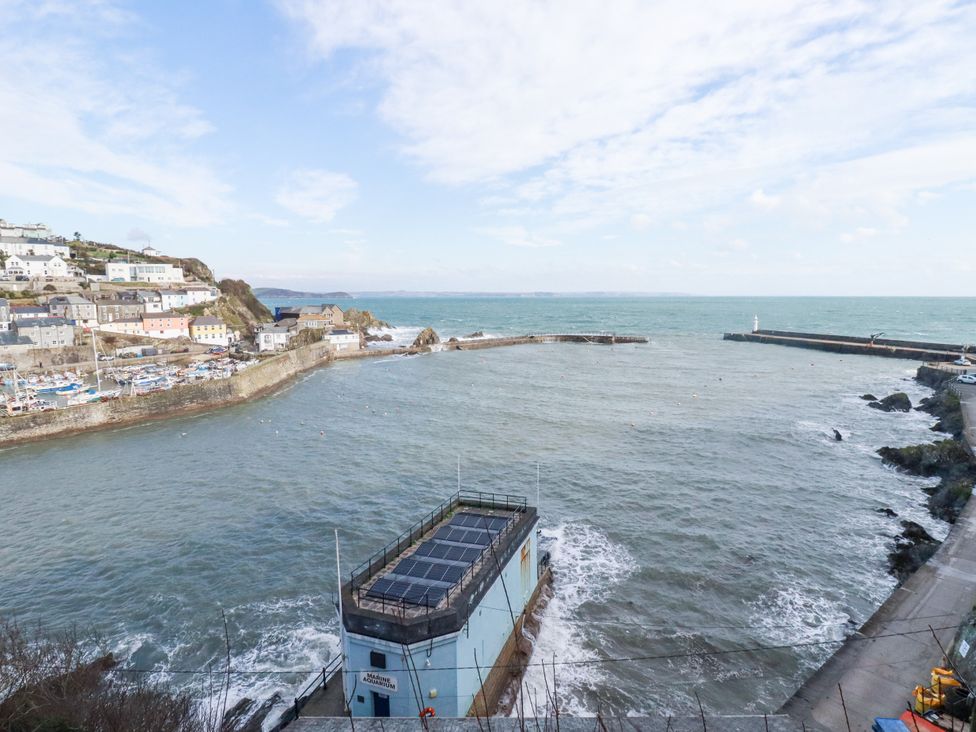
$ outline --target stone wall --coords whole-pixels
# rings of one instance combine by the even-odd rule
[[[120,426],[197,412],[246,401],[271,392],[302,372],[329,362],[333,356],[329,343],[322,342],[275,356],[228,379],[175,387],[169,390],[54,411],[38,412],[11,418],[0,418],[0,447],[50,437]]]

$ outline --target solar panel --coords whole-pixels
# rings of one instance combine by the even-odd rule
[[[476,513],[462,512],[454,515],[448,525],[439,527],[431,538],[418,546],[413,554],[400,560],[392,569],[389,575],[375,581],[367,593],[368,597],[396,600],[420,606],[434,607],[443,599],[450,589],[457,585],[472,565],[485,555],[486,549],[513,518]]]

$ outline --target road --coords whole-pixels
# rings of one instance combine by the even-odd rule
[[[847,724],[838,686],[842,689],[851,731],[868,731],[875,717],[896,717],[904,711],[916,684],[928,685],[929,669],[941,662],[942,652],[928,628],[934,627],[941,644],[947,648],[958,626],[976,603],[976,501],[970,499],[946,540],[935,555],[894,592],[875,614],[780,710],[799,720],[816,723],[830,730],[847,730]],[[976,446],[976,387],[960,385],[958,389],[967,426],[966,434],[970,447]]]

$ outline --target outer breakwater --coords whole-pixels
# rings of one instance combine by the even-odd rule
[[[336,353],[328,342],[319,342],[279,354],[230,378],[176,387],[168,390],[52,411],[38,412],[0,419],[0,447],[97,430],[114,428],[202,412],[236,404],[267,395],[284,386],[302,373],[337,360],[404,355],[453,350],[469,350],[516,345],[563,342],[613,345],[629,343],[646,343],[648,338],[605,334],[545,334],[471,340],[453,340],[431,346],[376,348]]]
[[[924,361],[951,361],[959,358],[962,353],[976,354],[976,347],[963,345],[864,337],[769,330],[759,330],[748,333],[724,333],[723,340],[771,344],[818,350],[836,353],[868,355]]]

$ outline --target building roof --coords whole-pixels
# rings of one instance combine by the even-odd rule
[[[214,316],[208,315],[195,317],[191,324],[195,326],[206,325],[224,325],[223,321]]]
[[[40,327],[57,327],[70,325],[69,321],[63,318],[57,317],[51,318],[33,318],[21,319],[15,322],[15,327],[19,329],[21,328]]]
[[[347,329],[333,329],[329,335],[351,335],[354,333]]]
[[[50,312],[48,308],[44,306],[24,305],[12,305],[11,308],[12,313],[17,314],[47,313]]]
[[[460,630],[505,565],[518,556],[519,547],[531,536],[538,519],[537,510],[520,497],[491,494],[462,492],[440,506],[413,527],[361,565],[343,586],[343,622],[348,631],[400,642],[412,642]]]
[[[141,317],[144,319],[179,318],[188,318],[188,316],[184,314],[171,311],[165,311],[167,312],[151,313],[143,313]]]
[[[47,262],[56,258],[62,261],[60,255],[13,255],[22,261]]]
[[[127,317],[125,318],[118,318],[110,322],[112,323],[142,323],[142,317]],[[108,323],[104,324],[107,325]]]
[[[73,294],[69,294],[67,295],[59,295],[51,297],[48,301],[49,303],[64,304],[94,304],[86,298]]]
[[[9,305],[9,301],[4,298],[0,298],[0,307],[8,306]]]

